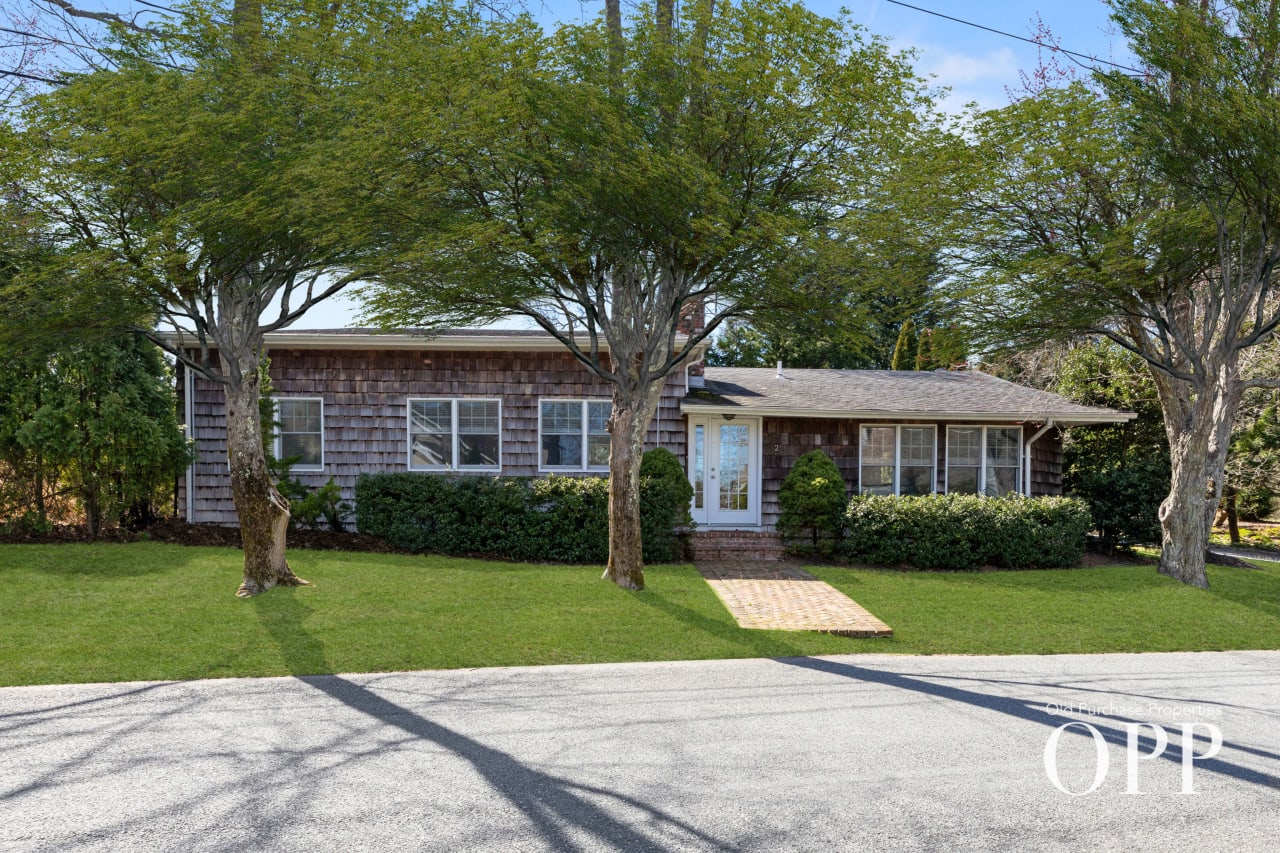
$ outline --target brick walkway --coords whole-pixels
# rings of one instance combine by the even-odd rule
[[[742,628],[795,631],[815,631],[857,637],[891,636],[892,629],[848,597],[828,584],[797,568],[782,563],[734,562],[697,562],[697,568]]]

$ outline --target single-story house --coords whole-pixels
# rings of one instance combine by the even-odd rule
[[[942,492],[1049,495],[1061,493],[1061,431],[1068,426],[1125,422],[1132,414],[1074,404],[1057,395],[1021,386],[972,370],[941,371],[817,370],[706,367],[695,363],[670,374],[646,446],[667,448],[683,461],[695,490],[691,514],[702,529],[771,530],[778,517],[778,486],[800,454],[819,447],[835,460],[850,492],[900,495]],[[552,336],[536,331],[458,330],[426,336],[341,329],[317,331],[281,331],[267,335],[279,425],[275,454],[300,457],[292,475],[312,486],[335,480],[349,501],[360,473],[389,471],[487,475],[606,474],[610,388],[580,365]],[[177,378],[181,409],[198,454],[178,489],[179,512],[190,522],[235,525],[226,451],[225,406],[220,387],[182,367]]]

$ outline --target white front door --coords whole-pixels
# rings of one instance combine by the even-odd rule
[[[759,524],[760,473],[759,468],[759,423],[757,419],[741,418],[730,420],[718,416],[690,417],[689,450],[689,476],[695,492],[691,511],[695,521],[704,525],[753,527]]]

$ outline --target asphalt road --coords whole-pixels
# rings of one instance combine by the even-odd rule
[[[862,850],[866,849],[1275,850],[1280,844],[1280,652],[1022,657],[852,657],[547,667],[316,677],[0,689],[0,849],[29,851],[102,850]],[[1157,722],[1170,732],[1164,756],[1134,763],[1138,794],[1128,794],[1128,728],[1135,722]],[[1195,755],[1211,749],[1211,725],[1224,739],[1218,754],[1187,765],[1194,794],[1184,794],[1181,723],[1198,722]],[[1109,764],[1095,792],[1074,796],[1057,789],[1046,771],[1046,745],[1056,728],[1076,718],[1079,722],[1058,735],[1054,763],[1061,787],[1079,794],[1095,782],[1099,743]],[[1135,742],[1139,756],[1154,751],[1158,734],[1144,726]]]

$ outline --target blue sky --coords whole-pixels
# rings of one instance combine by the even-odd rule
[[[937,83],[953,90],[945,105],[956,110],[971,100],[988,109],[1008,104],[1006,89],[1020,86],[1019,71],[1029,71],[1039,64],[1035,46],[880,0],[804,0],[807,7],[822,14],[833,15],[845,7],[853,21],[902,49],[912,48],[918,52],[917,69],[924,76],[934,75]],[[1124,64],[1132,59],[1123,40],[1110,23],[1108,5],[1101,0],[912,0],[910,5],[1028,38],[1035,33],[1037,15],[1064,48]],[[604,0],[528,0],[528,7],[543,21],[589,19],[601,13]],[[1080,74],[1088,73],[1073,65]]]
[[[887,0],[803,0],[806,6],[822,14],[833,15],[845,7],[854,22],[887,39],[897,48],[917,50],[917,71],[952,90],[944,105],[955,112],[971,100],[988,109],[1008,104],[1007,89],[1020,87],[1019,72],[1035,68],[1039,63],[1036,46],[897,5]],[[909,0],[911,5],[1028,38],[1036,31],[1038,17],[1064,48],[1122,63],[1132,61],[1122,38],[1114,32],[1105,0]],[[592,19],[602,13],[604,0],[495,0],[497,4],[523,5],[548,27],[559,21]],[[140,9],[136,0],[78,0],[83,8]],[[634,8],[636,0],[623,0],[624,8]]]

